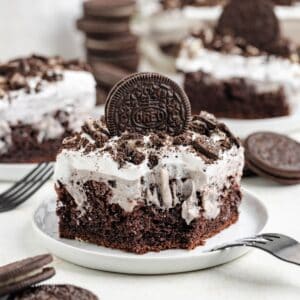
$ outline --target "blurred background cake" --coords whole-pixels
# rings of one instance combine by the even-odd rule
[[[147,17],[143,17],[143,25],[144,37],[142,45],[144,54],[148,57],[157,68],[163,69],[170,73],[175,71],[175,56],[177,55],[180,43],[187,36],[196,29],[214,25],[222,13],[223,6],[230,1],[186,1],[158,0],[156,1],[143,1],[141,9]],[[298,32],[299,25],[300,7],[298,1],[269,1],[275,5],[275,13],[279,19],[284,37],[291,38],[294,42],[300,43]],[[217,2],[223,5],[206,5]],[[147,14],[148,10],[152,13]]]
[[[246,3],[238,0],[232,0],[225,8],[216,26],[212,28],[207,28],[187,38],[184,42],[177,60],[177,70],[184,72],[184,87],[191,101],[194,112],[204,109],[213,113],[220,117],[250,119],[268,118],[289,115],[300,101],[300,88],[299,81],[300,77],[299,50],[297,45],[282,36],[279,22],[273,10],[273,6],[269,1],[261,0],[255,0]]]
[[[63,138],[79,129],[84,121],[91,113],[95,105],[95,80],[87,65],[76,60],[66,61],[59,57],[48,57],[33,55],[32,56],[12,60],[0,65],[0,162],[38,162],[54,160]]]
[[[62,151],[58,154],[55,173],[60,236],[64,238],[76,239],[107,247],[120,249],[141,254],[150,251],[157,251],[174,248],[191,249],[204,244],[206,239],[213,236],[237,221],[239,214],[238,209],[242,198],[240,183],[244,161],[244,151],[239,141],[223,123],[219,123],[211,114],[203,112],[191,118],[188,100],[184,92],[174,83],[161,75],[149,73],[137,74],[125,79],[114,87],[105,108],[105,120],[89,121],[82,127],[82,131],[64,140]]]

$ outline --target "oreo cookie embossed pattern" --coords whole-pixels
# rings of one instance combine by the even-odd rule
[[[140,73],[131,76],[120,82],[112,89],[108,97],[106,107],[106,122],[109,130],[114,136],[126,131],[145,134],[155,131],[165,132],[173,136],[182,133],[187,127],[189,123],[191,115],[189,101],[186,95],[178,85],[170,80],[158,74],[150,73]]]

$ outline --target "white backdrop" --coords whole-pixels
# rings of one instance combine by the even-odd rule
[[[84,57],[83,42],[83,36],[77,31],[75,23],[77,18],[82,14],[82,0],[0,0],[0,61],[20,56],[36,53],[53,55],[60,54],[67,58]]]
[[[59,54],[67,58],[84,57],[83,36],[76,28],[75,21],[82,15],[82,2],[85,0],[0,0],[0,62],[8,59],[33,53],[37,53],[51,55]],[[282,24],[285,34],[300,43],[300,4],[296,9],[284,8],[280,8],[281,11],[280,16],[285,20]],[[138,2],[144,1],[148,3],[156,0],[139,0]],[[145,4],[141,6],[145,9]]]

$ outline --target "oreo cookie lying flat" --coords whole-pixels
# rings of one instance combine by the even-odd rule
[[[128,36],[123,36],[118,38],[102,40],[96,39],[92,39],[88,38],[86,41],[86,45],[87,49],[95,53],[98,53],[104,55],[120,54],[120,51],[122,54],[129,53],[136,53],[137,49],[138,39],[136,36],[132,35],[126,35]]]
[[[261,49],[265,49],[278,40],[280,36],[280,27],[279,22],[274,12],[274,4],[269,0],[231,0],[224,8],[223,12],[221,15],[216,28],[217,33],[224,35],[231,35],[245,39],[249,43]]]
[[[249,136],[245,142],[245,154],[248,168],[259,175],[264,176],[282,184],[295,184],[300,183],[300,143],[284,135],[270,132],[259,132]]]
[[[51,267],[44,267],[53,261],[51,254],[47,254],[29,258],[0,267],[0,296],[2,296],[22,290],[32,285],[39,283],[52,277],[55,275],[55,270]]]
[[[89,19],[82,18],[78,20],[77,21],[77,28],[82,31],[88,34],[94,34],[99,35],[103,37],[109,38],[114,36],[118,36],[122,35],[122,36],[131,34],[130,33],[130,29],[129,24],[127,21],[117,22],[106,22],[108,21]]]
[[[61,300],[65,299],[72,300],[96,300],[99,298],[89,291],[72,285],[42,285],[40,286],[32,287],[25,290],[19,293],[13,294],[7,300],[50,300],[48,299],[55,300]]]
[[[103,85],[110,88],[112,87],[118,82],[124,78],[130,75],[130,72],[117,66],[111,65],[113,64],[108,64],[101,62],[95,62],[92,66],[93,73],[97,82],[100,86],[100,89]]]
[[[125,131],[146,134],[150,132],[164,132],[170,135],[179,135],[187,129],[191,118],[191,109],[189,100],[184,91],[174,82],[170,79],[157,73],[138,73],[130,76],[117,83],[110,92],[107,99],[105,110],[106,123],[109,130],[112,135],[119,135]]]
[[[135,0],[109,0],[111,1],[105,0],[92,0],[84,2],[83,6],[84,8],[84,12],[86,16],[98,17],[111,18],[125,18],[129,17],[133,14],[134,14],[136,9],[136,5]]]

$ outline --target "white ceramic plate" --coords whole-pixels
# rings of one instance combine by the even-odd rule
[[[290,116],[271,118],[265,119],[247,120],[225,119],[220,119],[227,124],[232,131],[234,133],[241,138],[245,138],[250,134],[257,131],[272,131],[280,133],[285,133],[287,134],[300,129],[300,103],[298,106]]]
[[[240,211],[241,211],[239,221],[234,225],[212,238],[208,240],[206,245],[190,251],[186,250],[168,250],[157,253],[152,252],[143,255],[139,255],[97,246],[83,242],[64,239],[58,237],[57,217],[55,213],[55,203],[54,199],[47,201],[38,208],[34,214],[33,219],[33,227],[39,242],[55,255],[75,264],[89,268],[115,272],[134,274],[161,274],[185,272],[207,268],[215,266],[229,262],[245,254],[249,250],[245,248],[238,248],[221,251],[208,252],[212,247],[245,237],[252,236],[261,232],[267,223],[268,215],[265,206],[253,195],[244,190],[244,196]]]

